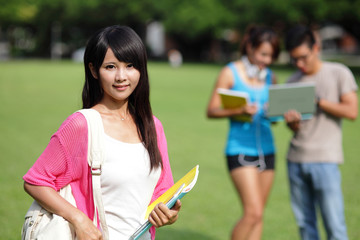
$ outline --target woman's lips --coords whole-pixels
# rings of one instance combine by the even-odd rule
[[[128,84],[126,85],[113,85],[113,87],[120,91],[126,90],[129,86]]]

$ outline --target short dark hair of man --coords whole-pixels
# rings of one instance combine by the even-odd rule
[[[289,30],[286,35],[286,39],[285,46],[287,51],[291,51],[296,48],[303,44],[307,44],[309,48],[312,48],[315,43],[315,38],[314,34],[310,28],[306,26],[302,25],[297,25]]]

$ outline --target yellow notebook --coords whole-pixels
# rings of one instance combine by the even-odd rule
[[[217,91],[221,98],[223,108],[228,109],[239,108],[245,106],[249,101],[249,97],[248,93],[226,89],[220,88],[218,88]],[[239,115],[231,118],[235,120],[250,122],[252,121],[252,117],[249,115]]]
[[[191,190],[196,183],[199,171],[199,165],[195,167],[184,176],[163,194],[150,205],[148,207],[145,217],[145,219],[148,219],[149,215],[156,205],[161,202],[166,203],[168,203],[171,198],[177,193],[180,187],[184,184],[185,184],[181,190],[181,191],[179,197],[180,198],[184,195]]]
[[[191,170],[183,177],[164,193],[151,204],[148,206],[147,211],[145,215],[144,222],[129,239],[132,240],[137,240],[144,232],[148,230],[151,226],[150,222],[147,220],[150,214],[156,205],[161,202],[171,209],[177,200],[182,198],[186,194],[193,188],[197,181],[198,176],[199,172],[199,164]]]

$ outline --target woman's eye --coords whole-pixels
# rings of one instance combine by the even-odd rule
[[[127,65],[128,68],[133,68],[135,66],[131,63],[130,63],[128,64]]]
[[[108,65],[107,64],[106,69],[114,69],[116,67],[113,65]]]

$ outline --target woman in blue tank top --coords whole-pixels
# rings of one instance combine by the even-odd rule
[[[243,55],[241,59],[230,63],[222,69],[219,75],[207,109],[207,114],[209,118],[230,118],[230,124],[225,153],[227,158],[227,162],[231,178],[241,199],[243,208],[243,215],[235,226],[232,232],[232,240],[249,239],[261,239],[262,225],[262,219],[265,205],[271,189],[274,177],[275,157],[275,149],[270,125],[270,121],[266,118],[266,110],[268,99],[268,86],[276,81],[271,71],[267,67],[278,57],[279,51],[279,45],[277,36],[270,28],[257,26],[252,26],[247,31],[242,43],[241,51]],[[218,87],[237,91],[246,92],[249,96],[249,100],[248,104],[242,107],[230,109],[226,109],[222,108],[221,98],[217,91]],[[251,121],[240,121],[234,118],[241,115],[250,117]]]

